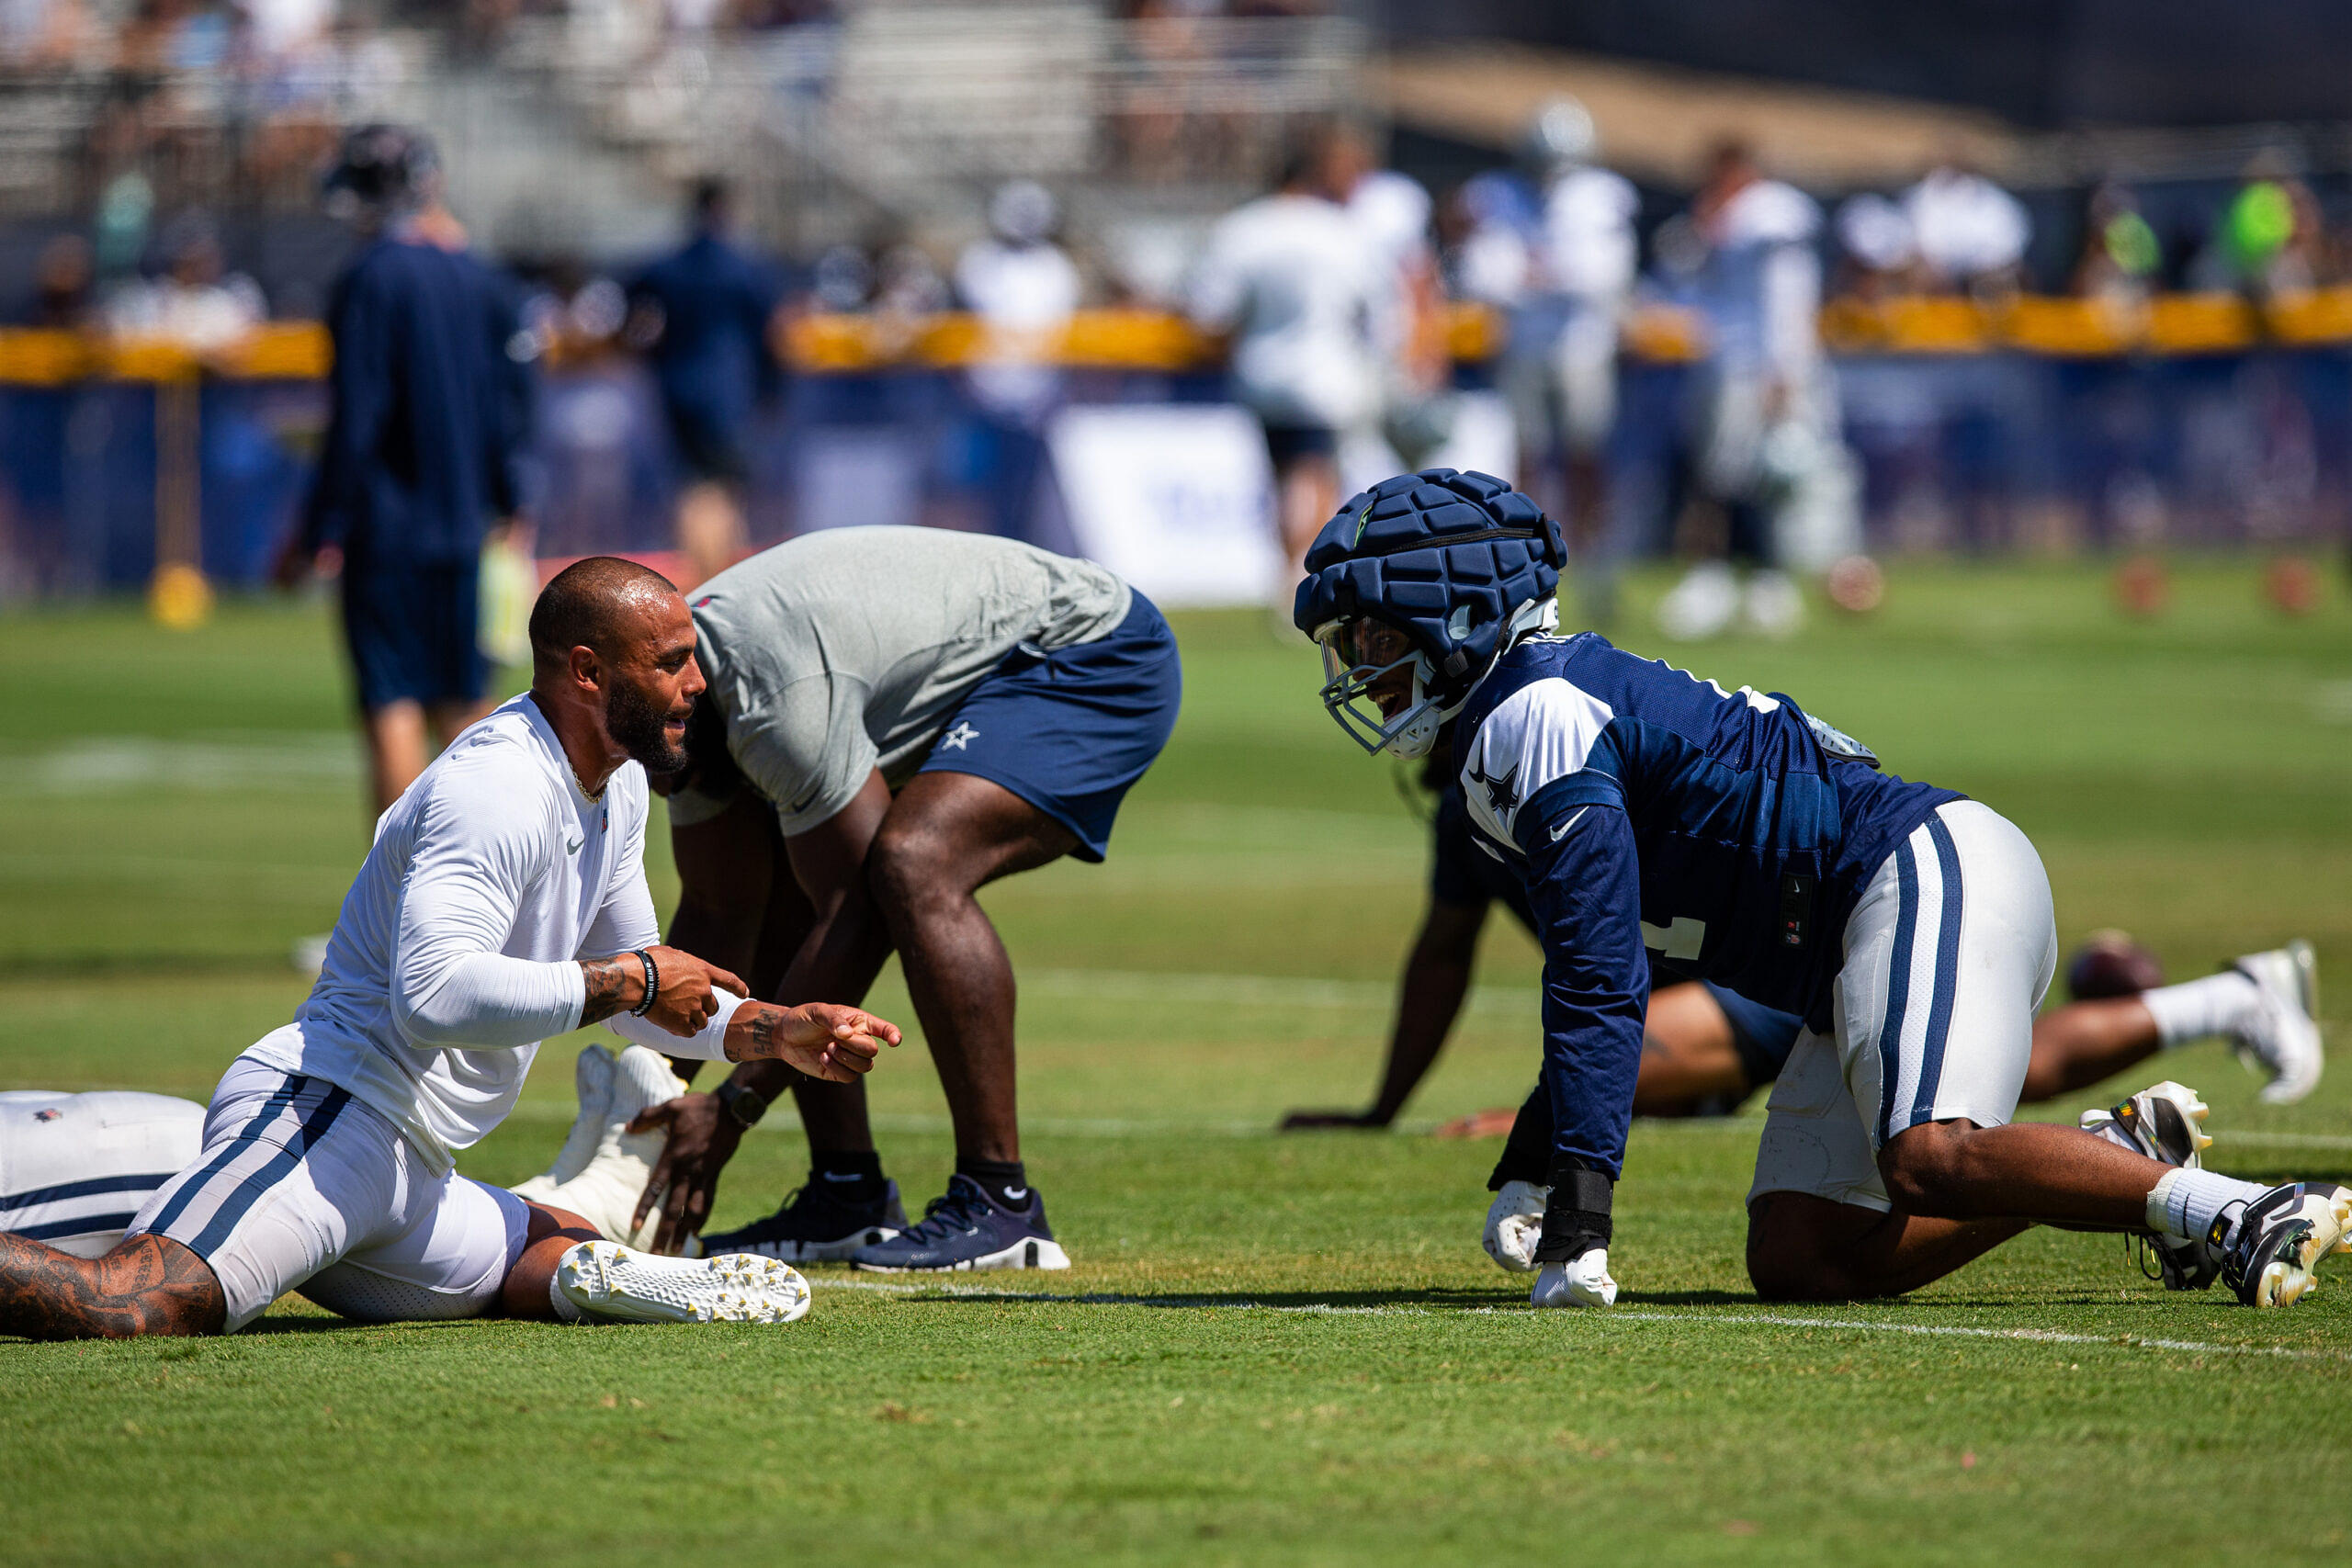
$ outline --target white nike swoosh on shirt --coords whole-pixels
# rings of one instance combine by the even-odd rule
[[[1568,832],[1590,807],[1582,807],[1572,817],[1550,830],[1550,841],[1556,843]]]

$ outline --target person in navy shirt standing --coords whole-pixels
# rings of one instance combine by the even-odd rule
[[[732,565],[746,551],[748,537],[739,493],[751,474],[746,446],[756,405],[775,394],[782,378],[770,335],[781,295],[774,273],[730,241],[731,197],[723,183],[705,179],[692,192],[691,236],[683,247],[649,268],[631,288],[630,340],[648,347],[684,480],[676,518],[677,545],[688,561],[690,580],[697,582]]]
[[[1555,1122],[1532,1301],[1544,1307],[1613,1303],[1608,1254],[1653,972],[1709,980],[1805,1022],[1770,1102],[1749,1199],[1748,1271],[1766,1297],[1838,1299],[1902,1293],[1940,1277],[2037,1222],[2145,1235],[2170,1285],[2194,1289],[2222,1279],[2249,1305],[2287,1305],[2310,1287],[2313,1267],[2352,1232],[2352,1190],[2325,1181],[2266,1188],[2201,1168],[2195,1126],[2168,1122],[2154,1090],[2127,1102],[2150,1111],[2092,1130],[2012,1121],[2030,1054],[2032,1020],[2056,964],[2052,895],[2039,858],[2022,832],[1981,803],[1880,772],[1876,756],[1781,695],[1724,687],[1615,649],[1595,634],[1558,636],[1556,590],[1566,551],[1557,525],[1498,479],[1434,468],[1390,479],[1346,502],[1308,550],[1293,618],[1325,651],[1327,709],[1368,751],[1422,754],[1449,719],[1472,829],[1482,849],[1518,874],[1545,955],[1544,1077]]]
[[[431,142],[416,132],[380,124],[351,131],[325,186],[328,209],[352,220],[368,240],[332,292],[328,324],[334,344],[329,428],[300,528],[279,558],[277,576],[285,585],[339,558],[344,623],[369,753],[377,815],[400,796],[429,761],[428,726],[442,745],[486,713],[487,663],[479,647],[479,566],[488,530],[516,519],[521,510],[518,462],[530,412],[529,345],[506,282],[466,249],[463,232],[440,200],[440,172]]]

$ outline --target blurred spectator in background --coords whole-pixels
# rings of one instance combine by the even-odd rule
[[[1692,449],[1697,490],[1723,511],[1724,536],[1667,595],[1657,611],[1660,629],[1678,640],[1711,637],[1725,629],[1744,608],[1748,625],[1766,635],[1785,636],[1802,624],[1803,601],[1783,563],[1822,564],[1854,547],[1851,463],[1839,443],[1834,386],[1825,368],[1817,325],[1822,277],[1815,246],[1822,219],[1815,202],[1789,185],[1763,178],[1751,148],[1735,140],[1719,145],[1690,211],[1690,233],[1701,248],[1694,282],[1709,330],[1710,354],[1694,382]],[[1734,569],[1753,569],[1744,586]]]
[[[2248,163],[2240,187],[2226,208],[2196,281],[2204,286],[2232,288],[2256,300],[2307,291],[2320,280],[2324,227],[2315,197],[2282,150],[2267,149]]]
[[[723,183],[708,179],[696,183],[691,195],[690,236],[684,247],[648,268],[630,289],[628,342],[650,352],[682,478],[675,524],[676,545],[687,561],[688,587],[734,563],[749,547],[741,491],[751,472],[745,443],[757,405],[780,387],[781,371],[771,339],[781,293],[773,272],[729,238],[730,196]]]
[[[2112,180],[2098,185],[2086,200],[2082,249],[2073,272],[2072,288],[2080,296],[2136,307],[2160,284],[2165,254],[2159,237],[2141,211],[2136,195],[2126,186]]]
[[[34,294],[22,325],[58,331],[79,331],[88,327],[94,305],[95,267],[91,245],[81,234],[69,232],[54,236],[41,247],[36,265]]]
[[[1274,589],[1283,626],[1305,550],[1340,503],[1339,434],[1377,415],[1380,362],[1374,346],[1396,310],[1390,271],[1366,250],[1360,229],[1344,209],[1363,167],[1356,141],[1328,125],[1303,136],[1286,156],[1276,190],[1235,210],[1218,223],[1193,276],[1189,304],[1192,317],[1204,331],[1230,335],[1229,371],[1236,396],[1262,422],[1276,487],[1276,518],[1288,570]]]
[[[1383,362],[1379,429],[1404,469],[1418,469],[1430,460],[1451,430],[1451,411],[1447,382],[1450,370],[1440,275],[1430,236],[1433,205],[1426,186],[1400,171],[1377,167],[1369,144],[1351,130],[1351,156],[1363,171],[1350,193],[1346,209],[1372,258],[1388,273],[1384,288],[1396,305],[1378,324],[1383,333],[1374,346]]]
[[[1521,156],[1532,185],[1534,228],[1506,350],[1505,388],[1517,418],[1522,480],[1553,506],[1560,503],[1545,476],[1556,474],[1564,490],[1569,548],[1579,560],[1578,584],[1588,624],[1604,624],[1613,614],[1613,580],[1602,547],[1607,501],[1603,460],[1617,415],[1620,334],[1640,254],[1634,225],[1640,201],[1630,181],[1599,165],[1600,141],[1592,118],[1580,102],[1562,96],[1543,107],[1529,128]]]
[[[198,354],[215,353],[243,340],[266,316],[266,305],[258,285],[243,274],[225,276],[218,231],[209,217],[198,211],[182,215],[164,228],[160,243],[167,266],[162,276],[124,287],[107,303],[107,330],[119,336],[165,339]]]
[[[415,132],[377,124],[351,131],[325,188],[328,209],[358,228],[367,242],[334,290],[328,322],[334,344],[331,419],[300,530],[281,554],[277,576],[289,585],[313,568],[340,563],[344,626],[370,758],[376,815],[399,796],[429,761],[428,724],[443,744],[485,712],[486,662],[480,648],[479,573],[487,533],[496,520],[520,518],[518,457],[527,431],[528,346],[506,284],[464,248],[463,231],[440,200],[440,172],[430,142]]]
[[[2024,205],[1973,167],[1963,156],[1952,152],[1904,195],[1902,205],[1917,254],[1920,285],[1936,291],[1987,295],[2014,292],[2022,282],[2022,263],[2032,230]]]
[[[1918,288],[1919,255],[1911,221],[1904,208],[1883,195],[1863,192],[1848,198],[1838,209],[1834,224],[1839,250],[1839,266],[1833,291],[1838,295],[1873,303]]]
[[[988,207],[990,235],[966,247],[957,261],[953,283],[961,304],[978,317],[985,333],[978,361],[968,373],[967,383],[989,446],[993,531],[1004,537],[1029,537],[1036,481],[1045,457],[1044,425],[1062,397],[1063,378],[1050,364],[1062,331],[1079,307],[1081,287],[1078,269],[1053,238],[1057,214],[1052,194],[1035,181],[1008,182],[994,193]]]

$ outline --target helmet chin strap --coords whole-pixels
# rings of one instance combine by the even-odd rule
[[[1442,728],[1459,712],[1510,649],[1532,637],[1555,635],[1558,627],[1558,605],[1555,594],[1526,602],[1514,612],[1498,646],[1498,652],[1476,679],[1467,682],[1451,702],[1442,702],[1429,694],[1427,685],[1432,669],[1426,655],[1414,655],[1411,715],[1384,749],[1403,760],[1426,756]]]

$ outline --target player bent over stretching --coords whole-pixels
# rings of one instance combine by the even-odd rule
[[[1978,802],[1882,773],[1869,751],[1780,696],[1735,692],[1617,649],[1594,634],[1557,635],[1555,589],[1564,549],[1556,525],[1498,479],[1440,468],[1388,480],[1346,503],[1308,552],[1294,619],[1326,649],[1326,707],[1367,750],[1418,754],[1451,718],[1470,818],[1482,847],[1519,871],[1545,955],[1544,1081],[1555,1122],[1533,1300],[1538,1305],[1607,1304],[1616,1297],[1607,1257],[1653,969],[1709,980],[1806,1022],[1769,1105],[1750,1201],[1749,1269],[1760,1293],[1780,1298],[1843,1298],[1903,1292],[1939,1277],[2035,1223],[2151,1233],[2168,1276],[2222,1278],[2250,1304],[2290,1303],[2352,1225],[2352,1190],[2324,1182],[2264,1188],[2195,1168],[2170,1144],[2011,1120],[2030,1055],[2032,1018],[2056,963],[2051,891],[2036,852],[2018,829]]]
[[[845,1259],[864,1270],[909,1271],[1068,1266],[1023,1160],[1016,1108],[1013,968],[976,893],[984,885],[1069,856],[1102,862],[1124,795],[1158,757],[1174,725],[1182,682],[1173,635],[1150,602],[1102,568],[1012,541],[923,528],[861,527],[818,532],[756,555],[704,583],[692,604],[710,688],[695,712],[688,766],[668,787],[681,893],[671,938],[737,965],[762,996],[861,998],[891,952],[898,953],[953,1118],[956,1170],[922,1221],[908,1227],[873,1142],[861,1087],[833,1088],[751,1064],[707,1094],[684,1095],[638,1119],[671,1131],[630,1229],[661,1200],[656,1246],[665,1251],[701,1228],[718,1175],[741,1136],[790,1082],[811,1149],[810,1179],[772,1216],[706,1244],[794,1260]]]
[[[684,1055],[781,1060],[804,1073],[844,1081],[865,1071],[898,1031],[851,1007],[780,1008],[741,1000],[735,976],[658,942],[640,859],[649,795],[643,765],[675,767],[692,700],[703,689],[687,609],[667,581],[629,563],[596,557],[552,581],[533,613],[534,688],[464,732],[379,819],[374,844],[342,908],[319,982],[292,1021],[238,1056],[214,1091],[196,1161],[148,1194],[113,1249],[86,1260],[19,1235],[0,1235],[0,1332],[39,1338],[237,1331],[290,1289],[342,1314],[370,1321],[488,1315],[792,1319],[807,1309],[806,1284],[779,1263],[740,1256],[692,1262],[647,1257],[600,1240],[575,1217],[455,1175],[454,1154],[484,1137],[513,1107],[540,1038],[599,1020]]]

